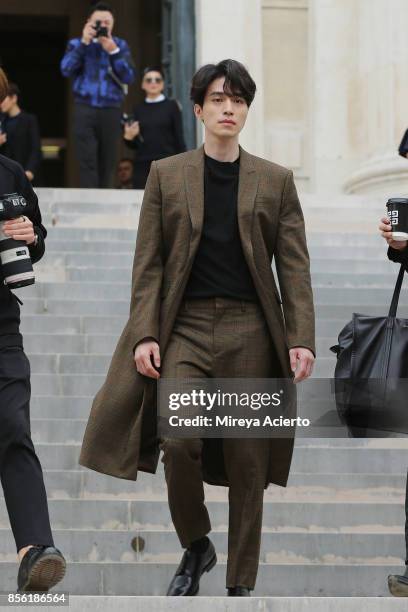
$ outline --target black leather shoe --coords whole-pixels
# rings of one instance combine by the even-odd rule
[[[229,587],[228,590],[228,596],[244,596],[249,597],[250,595],[250,589],[247,587],[241,586],[238,586],[234,587]]]
[[[217,559],[214,547],[210,539],[207,548],[202,554],[188,549],[184,552],[181,562],[173,578],[170,583],[166,596],[192,596],[197,594],[199,589],[199,582],[202,574],[209,571],[215,566]]]
[[[392,595],[396,597],[408,597],[408,577],[407,573],[404,575],[388,575],[388,584],[389,590]]]
[[[65,574],[66,566],[66,562],[63,556],[59,550],[52,546],[33,546],[25,554],[20,564],[17,582],[19,591],[42,591],[46,592],[52,587],[62,580]]]

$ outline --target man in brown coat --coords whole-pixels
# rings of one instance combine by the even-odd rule
[[[194,595],[198,592],[200,576],[216,564],[215,548],[206,534],[212,529],[204,502],[203,481],[229,487],[229,515],[227,585],[228,595],[248,596],[254,587],[258,568],[262,520],[263,492],[270,482],[286,487],[293,449],[293,439],[157,439],[156,388],[158,378],[294,378],[296,382],[310,376],[314,359],[314,311],[303,217],[291,171],[245,152],[237,143],[257,87],[243,65],[231,59],[219,63],[203,66],[193,77],[191,92],[196,117],[205,124],[205,146],[152,163],[141,210],[133,268],[130,316],[118,342],[105,383],[94,399],[80,457],[81,465],[118,477],[136,480],[138,470],[155,473],[161,448],[171,514],[181,544],[186,550],[166,594],[171,595]],[[282,303],[270,264],[275,256]]]

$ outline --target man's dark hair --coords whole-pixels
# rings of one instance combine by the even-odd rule
[[[224,76],[225,78],[223,89],[227,95],[239,95],[244,99],[249,107],[254,98],[256,90],[256,85],[244,65],[237,61],[232,59],[227,59],[215,64],[207,64],[201,67],[193,76],[190,93],[191,100],[196,104],[203,106],[206,93],[209,86],[214,80]]]
[[[104,2],[97,2],[93,4],[92,4],[88,12],[88,18],[90,18],[95,11],[105,11],[109,12],[113,15],[114,15],[113,11],[109,4]]]
[[[16,83],[10,82],[9,80],[8,87],[7,96],[15,96],[19,97],[20,95],[20,90]]]

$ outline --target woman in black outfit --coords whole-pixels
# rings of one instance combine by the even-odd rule
[[[146,95],[145,100],[135,107],[131,122],[126,123],[124,127],[124,139],[126,144],[134,150],[134,189],[144,189],[152,161],[186,151],[183,133],[181,112],[177,101],[166,98],[163,93],[164,87],[163,74],[159,68],[148,67],[143,71],[142,88]]]
[[[36,116],[20,109],[19,102],[20,90],[14,83],[9,83],[7,95],[0,106],[1,111],[0,120],[1,124],[0,133],[0,153],[19,163],[23,168],[28,179],[32,182],[37,175],[39,171],[42,156],[41,153],[41,145],[39,128]]]
[[[3,264],[0,268],[0,477],[20,564],[17,581],[19,591],[47,591],[64,577],[66,562],[60,551],[55,548],[51,530],[42,470],[31,439],[30,428],[30,364],[23,348],[23,339],[20,332],[20,309],[17,297],[4,282]],[[0,225],[0,240],[3,254],[13,247],[13,239],[26,242],[33,264],[44,255],[46,231],[43,225],[37,198],[27,177],[18,163],[0,155],[0,195],[17,193],[26,199],[25,214],[8,221],[3,220]],[[0,68],[0,103],[7,93],[7,81],[4,73]]]

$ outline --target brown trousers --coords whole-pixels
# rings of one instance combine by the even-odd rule
[[[184,301],[179,310],[167,350],[162,361],[161,378],[258,378],[269,377],[276,369],[276,357],[268,328],[261,308],[258,304],[239,300],[219,297]],[[226,588],[240,585],[254,589],[258,569],[262,526],[263,495],[266,484],[270,439],[222,439],[225,468],[229,483],[229,510],[228,555]],[[170,512],[181,545],[186,548],[194,541],[210,532],[211,524],[205,503],[201,463],[202,439],[167,439],[161,441]]]

